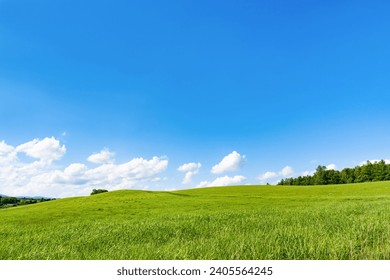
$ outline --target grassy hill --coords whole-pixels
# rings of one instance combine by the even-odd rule
[[[197,189],[173,192],[119,191],[105,193],[87,197],[68,198],[44,203],[0,210],[0,259],[390,259],[390,181],[347,185],[296,187],[268,186],[244,186]]]

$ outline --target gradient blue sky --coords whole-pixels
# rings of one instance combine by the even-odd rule
[[[261,174],[268,172],[279,174],[284,167],[291,166],[294,175],[314,170],[318,164],[335,164],[337,168],[352,167],[367,159],[390,159],[390,3],[384,1],[146,1],[0,0],[0,140],[17,150],[19,146],[32,140],[53,137],[66,147],[66,152],[38,173],[62,171],[72,163],[82,163],[89,169],[93,168],[87,158],[105,148],[115,154],[115,164],[127,163],[135,157],[150,161],[154,155],[169,162],[166,168],[141,182],[139,188],[157,189],[188,188],[223,177],[244,176],[242,183],[259,184]],[[234,151],[241,155],[239,165],[218,174],[211,173],[211,168]],[[86,193],[89,182],[65,182],[70,192],[51,190],[40,195],[69,195]],[[202,164],[197,174],[193,174],[191,183],[181,184],[185,173],[177,170],[179,166],[190,162]],[[0,188],[0,192],[37,194],[41,191],[14,185],[20,191],[13,192],[11,179],[3,171],[0,181],[12,186]],[[20,149],[12,165],[30,164],[34,161],[26,150]],[[71,190],[83,183],[85,188],[78,193]],[[275,175],[270,182],[279,181]],[[156,174],[162,181],[153,180]]]

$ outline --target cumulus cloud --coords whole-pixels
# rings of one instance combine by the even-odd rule
[[[285,167],[279,172],[280,176],[282,176],[286,177],[291,176],[294,172],[292,168],[293,167],[287,166]]]
[[[14,147],[7,144],[3,141],[1,141],[0,144],[0,165],[7,165],[8,163],[12,163],[16,158],[16,154],[17,154]]]
[[[241,166],[245,157],[246,156],[241,156],[238,152],[234,151],[233,152],[223,158],[221,162],[216,165],[212,167],[211,172],[214,174],[219,174],[223,173],[227,171],[233,171],[238,170]]]
[[[66,150],[65,146],[60,144],[58,140],[52,137],[41,140],[37,139],[28,142],[15,147],[7,144],[3,141],[0,142],[0,193],[16,196],[23,195],[42,195],[56,197],[63,197],[89,194],[92,188],[106,188],[109,190],[130,188],[134,187],[141,188],[147,187],[148,183],[156,182],[162,180],[157,176],[168,168],[168,160],[163,157],[152,157],[151,159],[135,158],[121,164],[113,164],[111,155],[104,157],[104,153],[99,153],[101,157],[95,162],[101,162],[100,165],[94,168],[88,168],[84,163],[72,163],[64,168],[60,168],[51,162],[59,159],[65,154]],[[18,157],[19,153],[23,153],[36,160],[32,162],[28,162]]]
[[[199,169],[202,167],[201,163],[197,163],[191,162],[189,163],[187,163],[180,166],[177,170],[182,172],[186,172],[182,182],[183,184],[187,184],[191,183],[192,179],[192,176],[199,173]]]
[[[327,171],[328,170],[335,170],[336,169],[336,165],[333,163],[326,166]]]
[[[87,158],[88,161],[97,164],[101,164],[112,163],[113,161],[114,153],[110,152],[109,149],[105,148],[98,153],[95,153],[91,155]]]
[[[26,143],[20,145],[16,147],[16,152],[21,152],[26,154],[27,156],[38,159],[43,162],[50,164],[53,160],[58,160],[65,154],[66,150],[64,145],[61,146],[59,141],[53,137],[49,138],[47,137],[42,140],[38,139],[35,139]]]
[[[266,172],[258,177],[259,180],[264,181],[269,180],[267,179],[272,179],[278,177],[278,174],[275,172],[268,172],[270,171]]]
[[[14,151],[14,147],[11,146],[5,143],[5,141],[1,141],[0,144],[0,157],[4,157],[2,156],[9,154]]]
[[[189,163],[184,164],[179,167],[178,166],[178,171],[186,172],[195,170],[200,168],[202,164],[198,163],[191,162]]]
[[[155,176],[165,170],[168,164],[168,160],[157,157],[153,157],[152,159],[148,160],[141,158],[136,158],[122,164],[104,164],[95,168],[89,169],[83,164],[78,163],[72,164],[67,167],[62,171],[56,170],[50,173],[48,173],[43,177],[34,178],[42,183],[47,182],[56,185],[86,185],[90,188],[95,187],[106,187],[110,189],[114,189],[129,188],[146,179],[152,181],[156,180]]]
[[[246,179],[246,177],[238,175],[233,177],[225,176],[216,178],[215,180],[211,182],[207,181],[203,181],[196,187],[200,188],[202,187],[221,186],[226,186],[239,185],[243,183]]]
[[[277,172],[268,171],[258,176],[258,178],[261,182],[262,183],[266,183],[267,181],[268,180],[282,177],[286,177],[290,176],[295,173],[294,172],[293,168],[289,166],[285,166],[281,171]]]

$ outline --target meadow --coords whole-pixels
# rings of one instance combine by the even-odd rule
[[[220,187],[168,192],[157,192],[128,190],[116,191],[85,197],[68,198],[31,205],[0,209],[0,259],[75,259],[213,259],[284,259],[390,259],[390,181],[346,185],[308,186],[252,186]]]

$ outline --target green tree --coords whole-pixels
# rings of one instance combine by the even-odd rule
[[[91,195],[93,195],[101,193],[108,192],[108,190],[102,189],[93,189],[91,193]]]
[[[326,168],[325,166],[321,166],[319,165],[316,170],[316,171],[313,176],[314,178],[314,184],[317,185],[323,185],[327,184],[326,172]]]
[[[381,181],[385,180],[386,172],[386,164],[384,160],[381,160],[381,161],[377,163],[372,166],[372,181]]]
[[[327,185],[328,184],[340,184],[341,179],[340,178],[340,172],[336,170],[326,170]]]
[[[340,183],[341,183],[345,184],[354,183],[355,178],[354,175],[354,169],[348,168],[346,168],[342,170],[340,174]]]
[[[18,203],[18,199],[14,197],[6,197],[2,198],[2,203],[5,204],[14,204]]]

